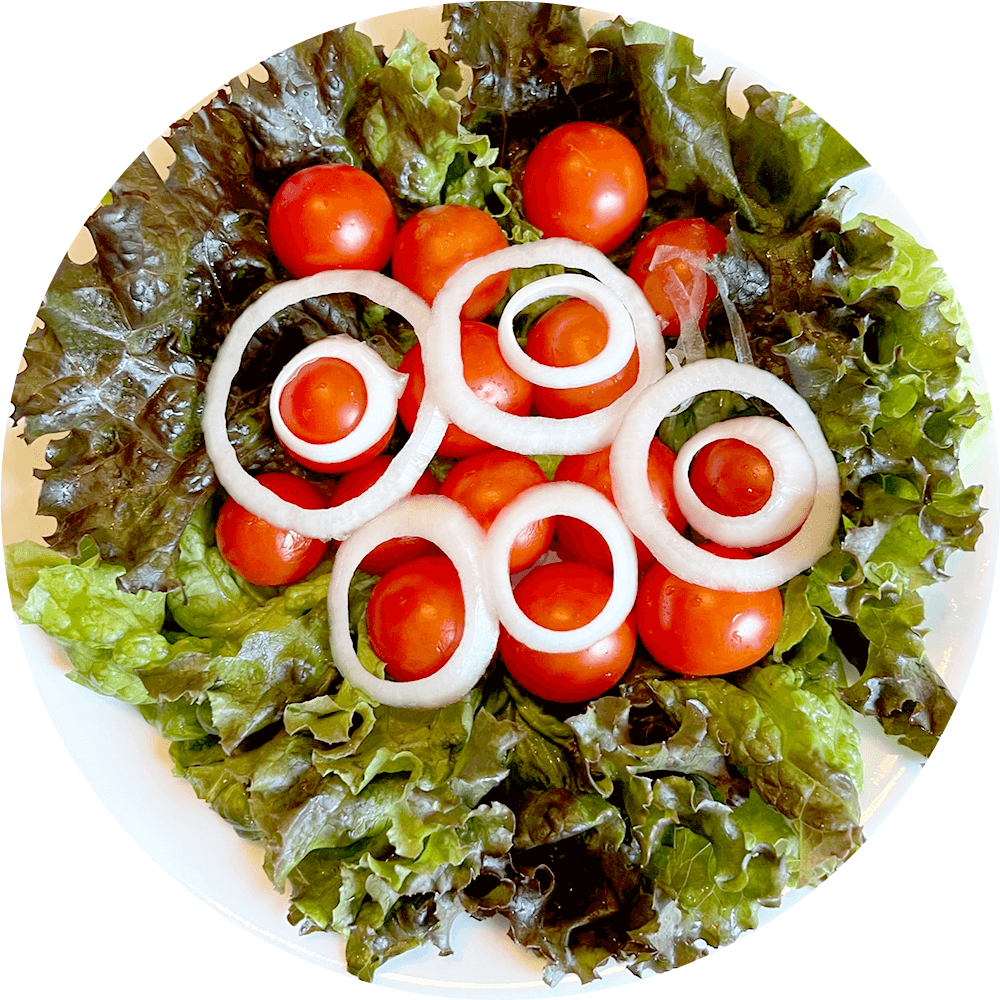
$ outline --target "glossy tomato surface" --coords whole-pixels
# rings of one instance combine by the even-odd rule
[[[275,527],[246,509],[229,496],[223,504],[216,522],[216,540],[219,551],[231,567],[248,582],[261,586],[283,586],[303,578],[320,562],[327,550],[327,542]],[[311,484],[297,476],[285,473],[265,473],[256,480],[283,499],[309,509],[318,509],[327,506],[323,494]]]
[[[606,253],[618,247],[638,225],[648,201],[648,185],[641,157],[632,142],[620,132],[609,126],[591,122],[573,122],[558,127],[546,135],[533,150],[526,161],[522,185],[524,209],[527,220],[540,229],[545,237],[568,237],[595,247]]]
[[[556,530],[561,549],[571,558],[591,563],[607,571],[613,569],[610,549],[598,531],[590,525],[576,518],[560,515],[556,518]],[[658,504],[667,520],[680,532],[686,527],[686,520],[677,503],[673,486],[673,471],[676,460],[675,453],[657,439],[651,442],[647,467],[650,486]],[[558,465],[555,476],[556,481],[575,481],[593,487],[614,503],[614,498],[610,464],[610,447],[594,453],[564,457]],[[640,571],[651,564],[654,558],[646,545],[636,537],[637,557]]]
[[[431,304],[445,282],[466,262],[507,246],[507,237],[495,219],[485,211],[471,206],[447,204],[427,208],[410,217],[399,230],[392,251],[392,276]],[[508,285],[509,271],[502,271],[486,279],[475,288],[460,311],[462,319],[480,319],[488,314],[504,295]]]
[[[372,549],[361,561],[358,568],[364,572],[380,575],[408,560],[427,554],[435,548],[431,542],[416,536],[389,539]],[[330,506],[338,506],[362,494],[381,478],[392,461],[392,455],[379,455],[357,468],[346,472],[338,481],[331,495]],[[426,469],[419,478],[410,495],[437,494],[439,481]]]
[[[778,588],[752,593],[720,591],[688,583],[658,563],[654,563],[641,577],[635,608],[636,624],[639,637],[651,656],[664,667],[681,674],[703,676],[726,674],[753,665],[770,651],[778,637],[784,605]],[[738,549],[717,553],[740,559]]]
[[[711,258],[726,248],[726,236],[721,230],[702,219],[676,219],[662,224],[645,235],[637,245],[629,264],[628,275],[639,286],[659,317],[665,335],[677,336],[680,331],[680,318],[668,290],[669,282],[668,270],[674,273],[689,296],[694,287],[694,275],[688,262],[670,254],[671,248]],[[712,279],[706,276],[703,301],[696,304],[699,325],[703,328],[707,318],[709,305],[717,297],[718,289]],[[650,269],[658,250],[662,250],[661,259]]]
[[[484,529],[488,530],[501,510],[527,489],[543,484],[548,481],[538,464],[529,457],[497,449],[493,449],[461,460],[452,467],[441,484],[440,492],[464,506]],[[553,517],[528,523],[515,539],[511,552],[510,569],[512,573],[523,571],[535,563],[549,548],[553,539],[555,528]]]
[[[387,193],[377,181],[363,170],[346,164],[325,163],[304,168],[287,178],[276,193],[269,210],[268,235],[272,247],[282,264],[297,278],[334,268],[381,270],[388,264],[397,230],[395,211]]]
[[[481,322],[464,320],[461,325],[461,351],[465,380],[477,397],[496,406],[500,410],[522,416],[531,414],[533,393],[532,384],[510,368],[500,352],[497,328]],[[415,344],[406,354],[398,367],[399,371],[410,375],[399,403],[399,416],[408,431],[412,431],[425,387],[425,380],[420,344]],[[447,458],[461,458],[488,450],[493,446],[451,424],[448,428],[437,454]]]
[[[524,352],[539,363],[555,367],[569,367],[582,364],[597,356],[607,343],[608,325],[604,315],[590,303],[580,299],[567,299],[546,312],[529,328]],[[624,368],[608,378],[588,386],[562,389],[534,385],[534,408],[540,415],[556,418],[574,417],[606,407],[635,384],[640,369],[637,349]]]
[[[289,430],[301,440],[317,444],[335,442],[345,437],[359,424],[367,405],[367,392],[363,377],[354,366],[340,358],[320,357],[307,362],[298,368],[282,389],[279,398],[279,412]]]
[[[367,610],[368,639],[374,652],[386,665],[386,674],[398,681],[414,680],[433,674],[448,660],[459,644],[464,630],[465,610],[459,575],[450,559],[442,555],[428,555],[406,562],[383,575],[372,591]]]
[[[636,632],[633,619],[630,615],[614,633],[581,651],[572,653],[540,653],[515,640],[502,628],[499,643],[500,656],[510,673],[520,685],[540,698],[554,702],[573,703],[598,697],[616,684],[630,664],[636,647]],[[564,631],[580,627],[593,619],[605,605],[612,592],[613,578],[590,563],[554,562],[532,568],[514,588],[514,597],[521,610],[536,623],[553,630]]]
[[[746,516],[757,512],[766,504],[771,495],[774,480],[771,464],[761,451],[753,445],[735,438],[726,438],[710,442],[696,453],[688,470],[692,489],[705,506],[718,513],[732,517]]]

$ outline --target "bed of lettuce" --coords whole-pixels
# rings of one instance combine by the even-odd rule
[[[614,21],[584,34],[576,8],[534,3],[446,3],[450,50],[432,51],[408,33],[389,56],[350,26],[326,33],[265,60],[262,74],[234,81],[168,135],[175,159],[165,179],[140,155],[87,223],[97,254],[85,264],[64,260],[46,295],[12,399],[26,441],[51,434],[38,511],[58,521],[47,546],[22,541],[5,549],[14,610],[65,646],[76,682],[133,704],[169,743],[177,774],[241,835],[259,843],[276,889],[289,891],[289,919],[303,931],[334,930],[345,937],[348,970],[368,980],[383,961],[427,941],[446,953],[454,915],[504,916],[515,939],[544,958],[548,983],[570,972],[589,982],[608,959],[640,972],[673,968],[733,940],[791,888],[821,881],[863,843],[858,793],[863,780],[855,713],[875,716],[888,735],[927,756],[945,728],[955,701],[925,655],[922,588],[946,577],[949,553],[972,549],[981,530],[980,491],[958,475],[959,443],[986,412],[967,377],[968,339],[960,311],[932,256],[896,227],[875,218],[841,224],[850,192],[834,183],[865,165],[859,154],[817,115],[785,95],[750,87],[745,117],[727,108],[728,77],[705,79],[691,40],[658,27]],[[703,215],[730,232],[720,265],[750,335],[755,362],[790,382],[810,402],[841,465],[844,519],[834,548],[786,587],[782,635],[766,661],[728,677],[688,679],[666,673],[640,652],[621,685],[588,705],[546,705],[517,687],[498,662],[463,701],[432,713],[384,708],[341,679],[327,645],[327,561],[309,579],[280,591],[251,587],[232,573],[214,548],[213,517],[221,498],[198,426],[206,374],[233,318],[269,286],[288,277],[268,248],[265,220],[270,197],[289,172],[317,161],[354,162],[380,177],[402,218],[444,200],[488,209],[516,242],[539,237],[521,216],[518,179],[526,154],[544,131],[574,118],[609,121],[633,137],[647,165],[652,197],[638,233],[613,256],[624,267],[639,235],[667,217]],[[304,342],[346,330],[397,361],[414,336],[398,318],[373,304],[341,295],[291,307],[256,337],[230,402],[230,432],[251,471],[289,467],[268,426],[266,399],[272,375]],[[753,404],[719,391],[662,424],[660,437],[675,447],[696,428]],[[364,606],[375,578],[357,575],[351,617],[364,653]],[[707,330],[710,353],[729,352],[726,319],[717,302]]]

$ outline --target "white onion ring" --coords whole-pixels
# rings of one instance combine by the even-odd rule
[[[498,324],[500,352],[509,367],[534,385],[549,388],[565,389],[591,386],[617,375],[628,363],[635,349],[635,334],[630,316],[624,305],[605,284],[592,277],[571,273],[544,277],[523,287],[513,294],[503,310]],[[528,356],[516,341],[512,320],[527,306],[549,296],[571,296],[585,301],[600,311],[608,323],[608,340],[599,353],[585,362],[563,367],[544,364]]]
[[[747,416],[717,422],[701,430],[686,441],[678,452],[673,473],[674,492],[678,505],[691,527],[707,538],[724,545],[744,548],[768,545],[787,536],[804,521],[812,505],[816,487],[815,467],[809,453],[793,430],[785,424],[766,416]],[[757,513],[741,516],[725,515],[711,509],[702,502],[691,485],[689,471],[695,455],[709,443],[729,438],[735,438],[757,447],[769,462],[774,479],[770,497]]]
[[[554,238],[513,245],[469,261],[450,277],[436,296],[431,310],[432,338],[423,355],[426,383],[452,423],[493,446],[525,454],[587,454],[608,446],[623,415],[640,392],[663,375],[666,367],[662,336],[656,314],[637,285],[596,249],[566,238]],[[570,418],[513,415],[476,396],[465,380],[461,357],[460,310],[478,284],[498,271],[557,264],[590,272],[621,300],[632,319],[639,356],[639,371],[636,383],[620,397],[603,409]]]
[[[513,638],[536,651],[546,653],[572,653],[585,649],[615,632],[633,609],[637,592],[638,572],[634,539],[614,505],[600,492],[581,483],[561,481],[541,484],[525,490],[501,510],[488,531],[484,559],[484,573],[493,605],[502,624]],[[591,621],[575,629],[562,631],[546,628],[531,620],[520,608],[514,598],[509,571],[510,549],[526,524],[559,514],[583,519],[601,533],[612,552],[613,590],[604,607]]]
[[[271,421],[279,441],[294,455],[322,465],[335,465],[357,457],[376,445],[395,424],[398,402],[408,378],[389,366],[378,353],[366,344],[346,334],[339,334],[309,344],[284,366],[272,386],[269,403]],[[367,404],[357,425],[344,437],[331,442],[315,443],[301,439],[288,427],[280,412],[280,398],[282,391],[304,365],[319,358],[333,358],[345,361],[357,370],[365,385]]]
[[[644,392],[627,413],[612,444],[610,460],[615,501],[631,531],[647,545],[656,559],[674,574],[694,584],[718,590],[752,592],[774,588],[811,567],[830,546],[840,521],[840,487],[837,463],[808,404],[793,389],[769,372],[727,359],[715,358],[692,362],[672,372]],[[699,393],[716,389],[726,389],[767,401],[791,424],[809,454],[816,471],[816,493],[807,520],[791,540],[769,553],[750,560],[736,560],[719,557],[687,540],[666,520],[649,487],[646,472],[649,444],[663,416]]]
[[[481,568],[485,531],[459,503],[440,495],[409,496],[363,525],[343,542],[336,553],[328,594],[331,651],[338,671],[352,684],[382,704],[398,707],[432,709],[453,703],[470,691],[483,675],[498,646],[499,626],[495,613],[485,599]],[[357,656],[350,633],[348,599],[352,577],[364,556],[379,544],[393,537],[422,537],[438,545],[452,561],[460,577],[466,618],[461,641],[451,657],[434,674],[412,681],[395,681],[376,677],[364,668]]]
[[[397,312],[411,324],[418,339],[425,344],[431,314],[425,302],[399,282],[371,270],[329,270],[274,286],[249,306],[234,323],[220,349],[208,377],[202,421],[206,449],[220,483],[241,506],[276,527],[323,540],[344,537],[371,517],[410,493],[435,454],[447,428],[447,420],[434,403],[433,391],[425,391],[412,433],[381,478],[364,493],[336,507],[311,510],[279,498],[243,469],[228,436],[226,413],[229,392],[247,344],[259,328],[280,310],[305,299],[344,292],[361,294]]]

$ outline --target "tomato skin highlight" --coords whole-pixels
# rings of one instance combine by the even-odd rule
[[[718,591],[688,583],[656,562],[641,577],[635,608],[636,624],[639,637],[648,652],[659,664],[674,672],[692,676],[722,675],[750,666],[764,657],[777,641],[784,609],[779,588],[753,593]],[[739,550],[728,550],[725,555],[740,559]]]
[[[302,579],[323,559],[328,547],[325,541],[309,538],[295,532],[277,528],[247,510],[230,497],[224,501],[217,518],[215,532],[219,552],[234,571],[250,583],[260,586],[282,586]],[[264,473],[256,480],[283,499],[309,509],[319,509],[326,506],[326,501],[319,489],[292,473]]]
[[[604,315],[594,306],[582,299],[567,299],[549,310],[532,325],[527,334],[525,351],[534,361],[555,367],[567,367],[579,365],[596,357],[608,342],[608,325]],[[637,348],[626,366],[616,374],[593,385],[567,389],[533,386],[534,408],[539,415],[557,418],[573,417],[605,408],[635,384],[639,369],[639,358]]]
[[[346,437],[359,423],[367,406],[367,392],[363,378],[354,366],[339,358],[316,358],[300,367],[284,386],[279,398],[279,409],[286,426],[297,438],[315,444],[330,443]]]
[[[448,278],[466,262],[507,246],[507,237],[495,219],[485,211],[471,206],[447,204],[428,207],[410,217],[399,230],[392,249],[392,276],[420,296],[429,306]],[[489,314],[508,288],[509,271],[502,271],[486,279],[475,288],[461,309],[460,318],[477,320]]]
[[[636,228],[648,202],[648,184],[641,157],[632,142],[620,132],[609,126],[591,122],[571,122],[558,127],[544,136],[528,157],[525,166],[522,187],[525,217],[547,237],[568,237],[590,245],[606,253],[618,247]]]
[[[770,463],[758,448],[739,439],[727,438],[710,442],[695,455],[688,470],[692,489],[705,506],[718,513],[733,517],[746,516],[757,512],[766,504],[771,495],[774,479]]]
[[[501,658],[512,676],[526,690],[547,701],[573,703],[598,697],[616,684],[630,665],[636,646],[636,631],[633,616],[629,615],[616,631],[582,651],[573,653],[540,653],[515,640],[502,627],[498,647]],[[514,588],[514,597],[521,610],[536,623],[555,630],[568,630],[582,626],[595,617],[605,605],[612,592],[613,580],[610,575],[587,563],[556,562],[537,566],[530,570]]]
[[[702,219],[685,219],[671,220],[662,224],[645,235],[636,246],[627,271],[628,276],[639,286],[659,317],[665,335],[676,336],[680,333],[680,322],[674,306],[665,290],[661,268],[671,268],[689,292],[693,286],[693,277],[689,264],[677,259],[664,261],[651,273],[650,266],[657,249],[662,246],[671,246],[712,257],[726,249],[726,236],[721,230]],[[706,277],[706,297],[701,312],[699,324],[704,329],[710,303],[717,297],[718,290],[711,278]]]
[[[359,168],[344,164],[323,163],[307,167],[294,173],[283,182],[271,203],[268,219],[268,235],[272,248],[280,261],[296,278],[335,268],[353,268],[380,271],[388,264],[398,227],[394,209],[386,191],[374,178]]]
[[[435,546],[426,539],[414,536],[390,539],[376,546],[359,562],[358,570],[376,575],[382,575],[405,562],[434,551]],[[359,467],[346,472],[338,481],[331,495],[330,507],[338,506],[358,496],[372,486],[385,472],[392,460],[390,455],[379,455]],[[425,470],[419,478],[410,495],[438,494],[438,482],[430,472]]]
[[[386,673],[394,680],[407,681],[429,676],[442,667],[459,645],[464,630],[465,610],[459,575],[450,559],[443,555],[427,555],[408,561],[386,573],[373,588],[367,610],[368,637],[373,651],[386,664]]]
[[[440,492],[464,506],[486,531],[503,508],[525,490],[548,481],[538,464],[529,457],[497,449],[492,449],[458,461],[450,470],[441,484]],[[511,574],[523,571],[535,563],[549,548],[554,537],[555,525],[553,518],[544,518],[527,525],[518,535],[511,550],[510,563]]]
[[[610,548],[595,528],[575,518],[559,515],[556,519],[556,532],[561,547],[568,557],[592,564],[610,572],[612,568]],[[673,488],[673,470],[676,459],[675,453],[655,437],[650,446],[647,470],[653,494],[668,521],[681,533],[686,528],[687,522],[677,503]],[[585,455],[566,456],[560,461],[554,477],[556,481],[575,481],[593,487],[614,503],[609,446],[601,451]],[[635,538],[637,557],[640,572],[653,562],[652,553],[642,541]]]
[[[481,322],[463,320],[461,326],[461,351],[465,380],[478,397],[506,412],[524,416],[531,413],[533,397],[532,384],[510,368],[504,360],[499,348],[497,328]],[[420,345],[416,343],[404,356],[397,370],[410,376],[399,402],[399,417],[408,431],[412,431],[426,384],[424,375]],[[492,449],[492,445],[450,424],[438,449],[438,455],[448,458],[462,458]]]

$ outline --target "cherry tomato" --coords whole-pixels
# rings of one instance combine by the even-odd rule
[[[779,634],[783,610],[781,592],[777,588],[751,593],[719,591],[689,583],[673,574],[659,563],[654,563],[641,578],[635,607],[636,623],[639,637],[652,657],[664,667],[681,674],[703,676],[724,674],[747,667],[760,660],[773,646]],[[739,550],[725,550],[725,556],[740,558]]]
[[[723,251],[726,246],[726,236],[721,230],[702,219],[675,219],[662,224],[645,235],[635,248],[627,273],[640,287],[660,318],[664,334],[676,337],[680,331],[680,320],[673,304],[665,289],[665,269],[673,270],[689,294],[693,287],[694,279],[690,266],[681,260],[666,258],[650,271],[654,255],[659,247],[673,247],[711,257]],[[706,277],[706,292],[699,319],[699,325],[704,328],[709,305],[717,295],[717,287],[711,279]]]
[[[571,703],[595,698],[616,684],[631,663],[636,644],[636,632],[633,618],[630,614],[616,631],[582,651],[573,653],[540,653],[515,640],[502,628],[499,641],[499,653],[509,672],[520,685],[537,696],[549,701]],[[612,591],[613,581],[610,575],[587,563],[554,562],[532,568],[514,588],[514,597],[521,610],[535,622],[551,629],[565,631],[582,626],[594,618],[606,603]]]
[[[312,443],[330,443],[346,437],[359,423],[367,405],[367,393],[363,377],[354,366],[339,358],[315,358],[301,366],[283,388],[279,398],[279,411],[287,427],[299,439]]]
[[[478,397],[496,406],[501,410],[522,416],[530,414],[532,406],[532,384],[510,368],[503,359],[499,346],[497,328],[477,321],[461,321],[461,351],[466,382]],[[399,402],[399,416],[408,431],[412,431],[425,386],[421,350],[417,343],[406,354],[397,369],[410,376]],[[491,445],[463,431],[455,425],[449,425],[438,451],[440,457],[461,458],[491,449]]]
[[[392,276],[431,304],[449,277],[466,262],[507,246],[507,237],[495,219],[485,211],[471,206],[448,204],[429,207],[413,215],[400,229],[392,250]],[[487,278],[475,288],[460,311],[461,318],[477,320],[487,315],[506,293],[510,271],[504,271]]]
[[[533,150],[526,161],[522,186],[525,217],[547,237],[568,237],[593,246],[606,253],[623,243],[639,223],[648,201],[648,185],[641,157],[629,139],[611,126],[589,122],[573,122],[561,126],[546,135]]]
[[[547,478],[537,463],[529,457],[496,449],[492,449],[463,459],[455,464],[442,482],[440,492],[464,506],[486,531],[502,509],[524,490],[547,482]],[[545,518],[528,524],[518,535],[511,550],[510,571],[514,573],[522,571],[535,563],[549,548],[553,539],[555,527],[553,518]]]
[[[383,575],[373,589],[367,609],[368,638],[374,653],[386,664],[386,673],[395,681],[408,681],[428,676],[443,666],[457,648],[464,630],[465,610],[459,575],[450,559],[442,555],[427,555],[404,563]]]
[[[604,348],[608,338],[608,324],[603,314],[590,303],[580,299],[567,299],[546,312],[530,328],[527,335],[525,350],[529,356],[540,363],[556,367],[567,367],[581,364],[593,358]],[[573,417],[604,408],[634,385],[638,375],[639,360],[637,349],[625,367],[615,375],[592,385],[577,388],[563,389],[535,386],[533,392],[535,409],[540,415],[556,418]]]
[[[397,227],[396,215],[388,195],[377,181],[361,169],[345,164],[324,163],[304,168],[291,175],[279,188],[270,206],[268,222],[268,234],[273,250],[283,264],[296,278],[334,268],[382,270],[389,261]]]
[[[380,575],[409,560],[432,552],[436,546],[425,539],[416,536],[390,539],[373,548],[361,561],[358,568],[365,572]],[[392,460],[392,455],[379,455],[358,468],[346,472],[338,481],[331,496],[330,507],[338,506],[360,495],[380,479]],[[410,495],[437,494],[438,482],[432,474],[426,470],[421,475]]]
[[[596,565],[608,571],[612,568],[611,554],[607,544],[595,528],[575,518],[559,515],[556,520],[556,531],[560,544],[569,557]],[[657,439],[653,439],[650,446],[647,470],[653,494],[668,521],[680,532],[686,527],[686,520],[677,504],[673,488],[673,470],[676,458],[674,452]],[[574,481],[583,483],[599,491],[610,500],[614,502],[610,465],[610,446],[598,452],[585,455],[566,456],[559,463],[555,476],[556,481]],[[652,563],[653,557],[646,545],[636,538],[637,557],[640,571]]]
[[[768,502],[773,486],[773,473],[770,463],[758,448],[739,439],[727,438],[714,441],[701,448],[692,460],[689,470],[691,486],[697,496],[708,508],[723,515],[737,517],[756,513]]]
[[[275,527],[250,512],[230,497],[224,502],[217,518],[215,533],[219,551],[230,566],[248,582],[261,586],[282,586],[303,578],[321,561],[327,549],[327,542]],[[283,499],[309,509],[318,509],[327,506],[323,494],[310,483],[291,473],[264,473],[256,480]]]

